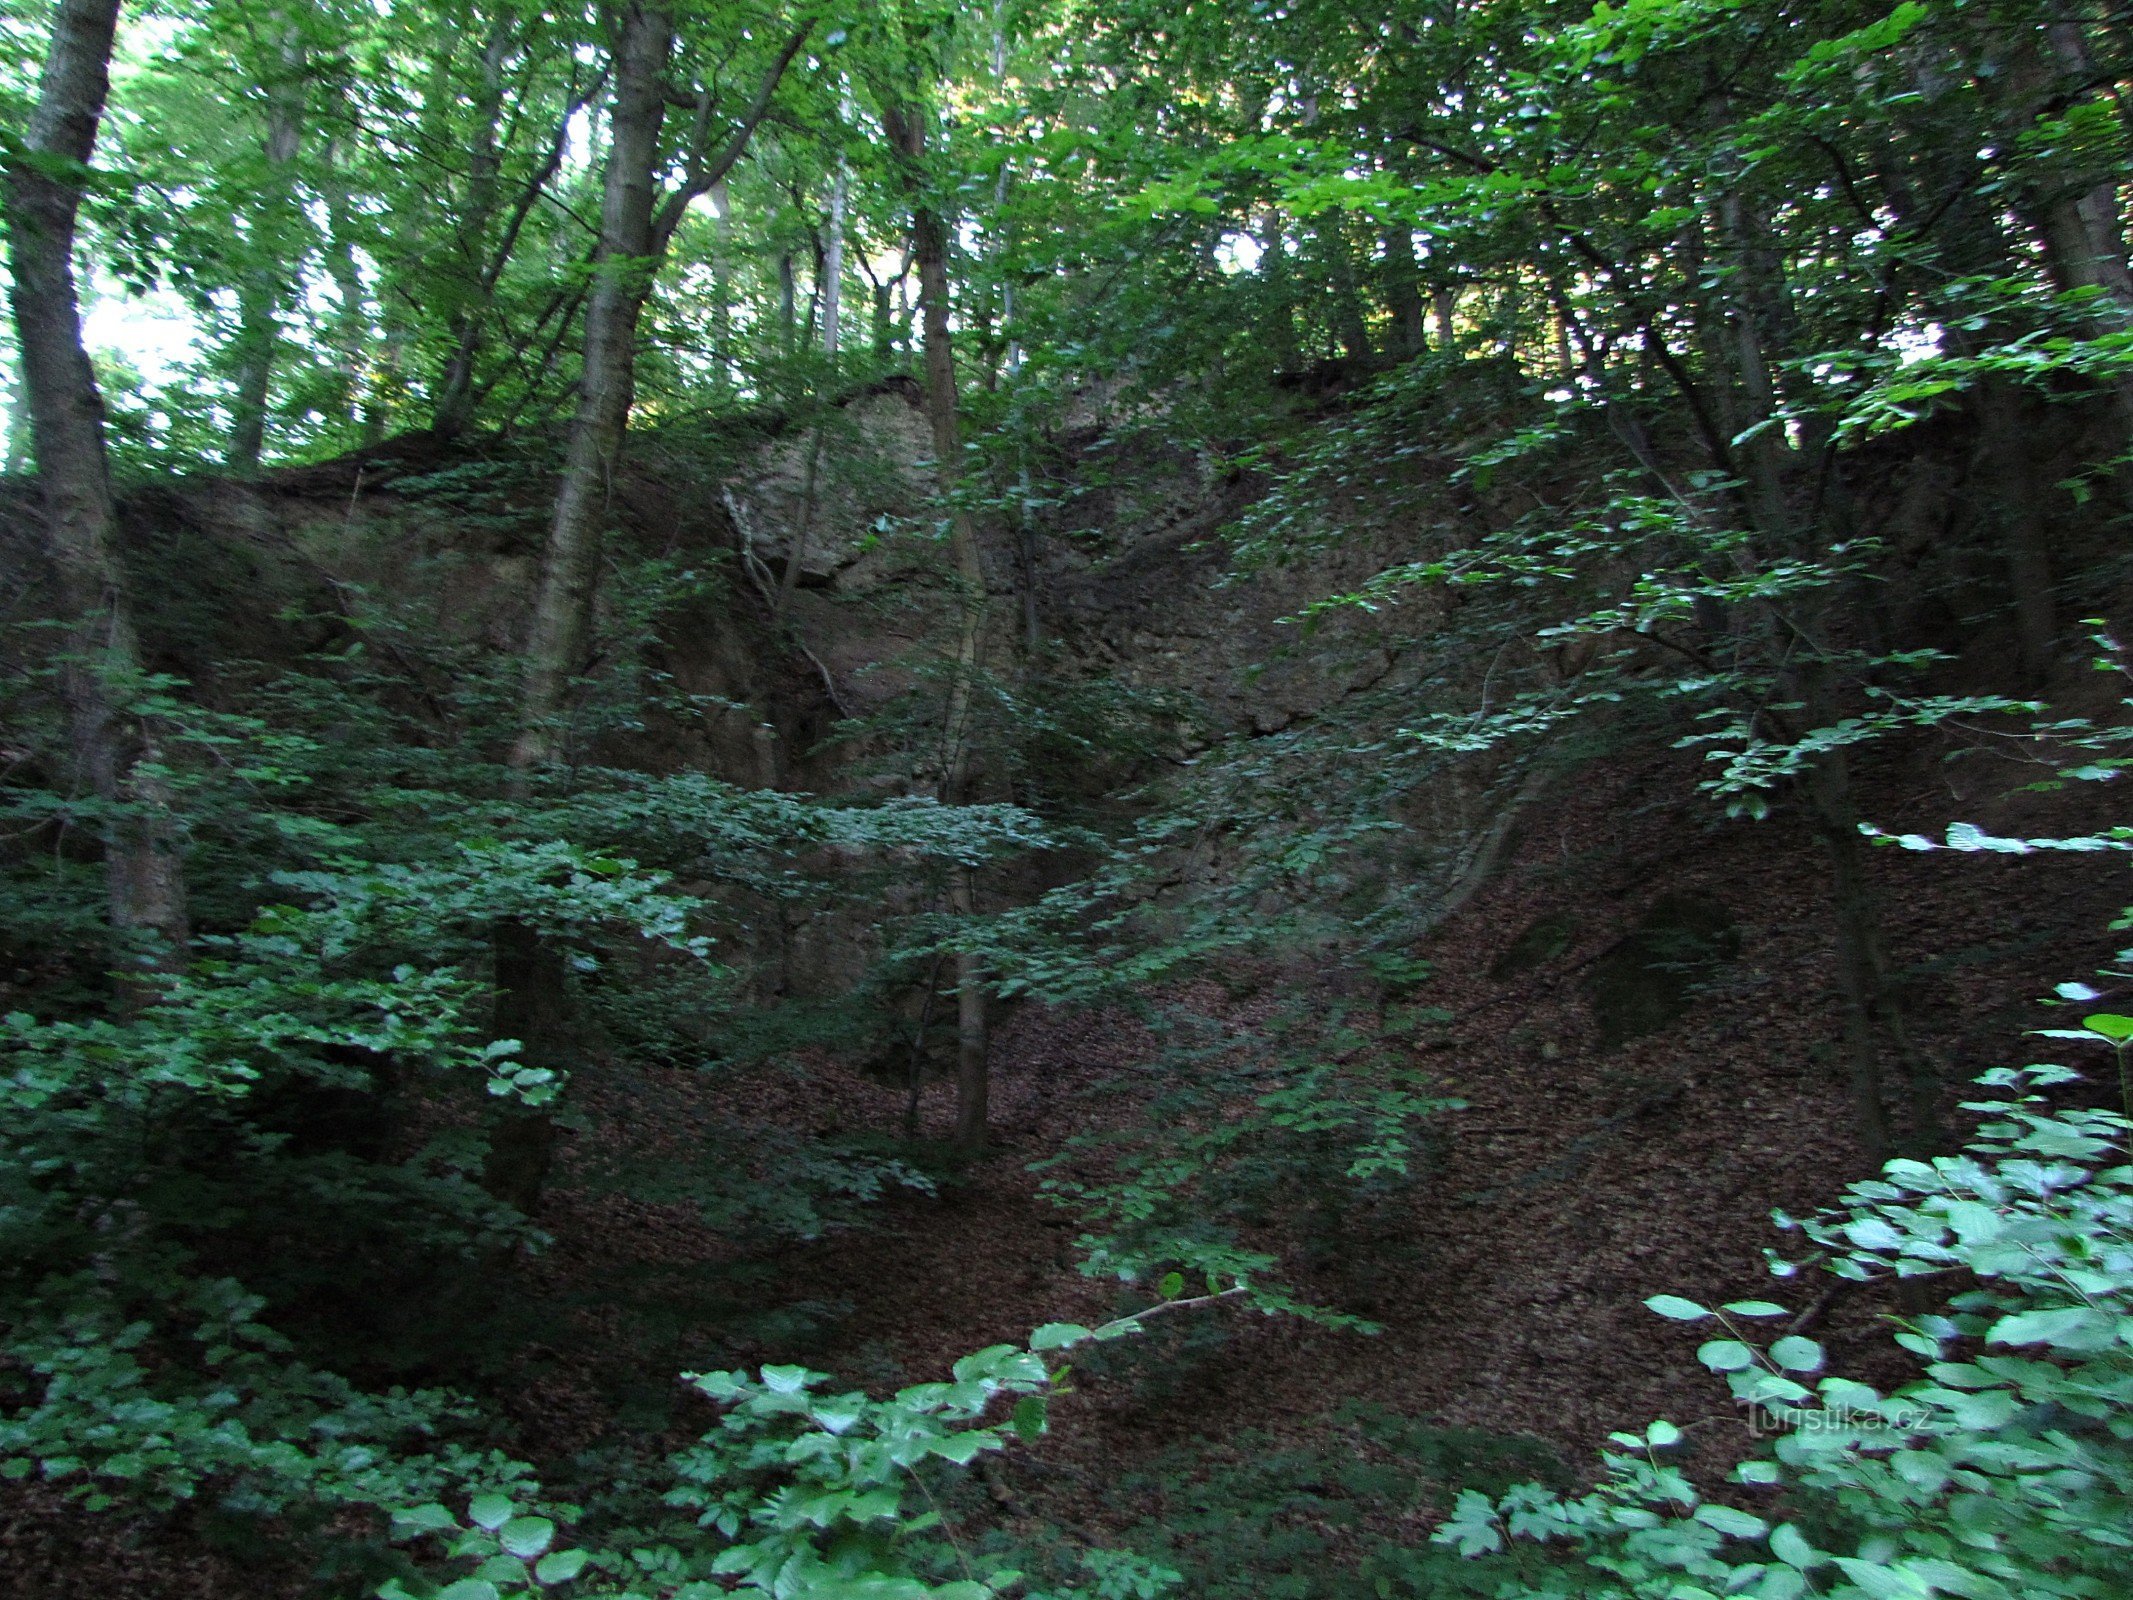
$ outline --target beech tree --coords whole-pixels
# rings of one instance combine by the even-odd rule
[[[938,792],[943,804],[958,805],[967,801],[976,755],[972,708],[977,675],[982,670],[988,598],[986,575],[974,520],[962,493],[963,447],[951,315],[948,257],[949,224],[930,191],[923,103],[891,99],[883,105],[883,126],[910,199],[911,252],[918,272],[927,417],[941,497],[947,509],[950,555],[958,591],[955,652],[941,737]],[[982,967],[979,956],[967,947],[957,952],[957,1142],[971,1148],[983,1143],[988,1119],[989,1041]],[[966,866],[951,873],[948,908],[966,920],[977,910],[975,872]]]
[[[686,129],[670,148],[662,145],[677,32],[671,11],[632,2],[618,15],[611,60],[613,85],[601,203],[600,239],[586,305],[578,394],[554,516],[547,536],[528,645],[520,730],[511,760],[522,768],[554,761],[562,752],[569,681],[583,664],[591,629],[608,496],[624,444],[633,386],[638,324],[652,281],[690,204],[724,179],[744,155],[786,72],[814,27],[810,19],[793,26],[761,72],[752,99],[738,114],[721,105],[718,84],[708,74],[684,100],[689,109]],[[657,180],[662,162],[672,162],[681,175],[663,194]]]
[[[83,343],[81,311],[73,260],[84,187],[106,101],[119,0],[63,0],[56,10],[34,110],[19,144],[9,149],[5,177],[12,308],[50,563],[69,630],[61,670],[75,762],[95,799],[104,844],[109,916],[124,962],[175,963],[183,958],[188,934],[181,829],[170,802],[157,729],[139,705],[147,686],[125,573],[121,561],[101,395]]]

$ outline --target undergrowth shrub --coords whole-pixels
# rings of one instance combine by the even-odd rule
[[[2133,1494],[2133,1168],[2125,1157],[2133,1123],[2117,1112],[2051,1102],[2074,1078],[2065,1068],[1998,1069],[1982,1081],[2014,1093],[1970,1107],[1988,1118],[1964,1152],[1927,1161],[1895,1159],[1830,1212],[1791,1223],[1840,1279],[1943,1282],[1953,1289],[1944,1310],[1898,1320],[1892,1335],[1920,1375],[1887,1391],[1826,1371],[1823,1347],[1803,1335],[1764,1333],[1788,1312],[1766,1300],[1709,1308],[1666,1294],[1646,1302],[1660,1315],[1711,1328],[1699,1357],[1778,1436],[1720,1491],[1697,1486],[1675,1460],[1683,1430],[1666,1420],[1614,1436],[1598,1489],[1573,1498],[1539,1485],[1464,1492],[1437,1542],[1473,1555],[1534,1547],[1544,1560],[1501,1595],[1839,1597],[1843,1600],[2023,1600],[2121,1595],[2132,1537],[2122,1515]]]

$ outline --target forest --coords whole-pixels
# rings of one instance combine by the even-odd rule
[[[2133,753],[2133,14],[2095,0],[8,0],[0,15],[0,399],[0,1593],[28,1600],[1706,1600],[2082,1600],[2133,1595],[2133,828],[2115,804]]]

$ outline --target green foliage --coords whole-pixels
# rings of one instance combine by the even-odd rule
[[[1337,1326],[1370,1326],[1338,1308],[1311,1307],[1281,1281],[1299,1268],[1338,1253],[1368,1229],[1371,1208],[1425,1176],[1429,1120],[1463,1103],[1427,1092],[1425,1079],[1380,1054],[1373,1039],[1332,1017],[1321,1025],[1295,1019],[1245,1040],[1182,1012],[1169,1020],[1176,1034],[1164,1057],[1164,1079],[1147,1106],[1123,1129],[1074,1136],[1059,1155],[1038,1164],[1048,1199],[1077,1213],[1091,1229],[1079,1239],[1084,1273],[1130,1281],[1169,1272],[1239,1278],[1262,1310],[1297,1313]]]
[[[1711,1498],[1670,1458],[1682,1432],[1666,1421],[1614,1436],[1600,1488],[1577,1499],[1529,1485],[1503,1493],[1468,1490],[1436,1539],[1471,1555],[1531,1540],[1550,1551],[1548,1568],[1496,1591],[1503,1595],[1827,1595],[2102,1596],[2118,1591],[2126,1544],[2115,1510],[2133,1490],[2133,1169],[2124,1159],[2133,1124],[2120,1114],[2051,1102],[2075,1078],[2061,1067],[1996,1070],[1981,1081],[2016,1093],[1972,1106],[1988,1119],[1962,1154],[1889,1163],[1878,1178],[1852,1186],[1844,1207],[1794,1223],[1840,1279],[1956,1279],[1946,1310],[1900,1321],[1894,1340],[1923,1370],[1888,1390],[1825,1371],[1822,1347],[1798,1334],[1767,1340],[1749,1325],[1787,1314],[1771,1302],[1744,1302],[1713,1310],[1667,1294],[1647,1302],[1662,1317],[1720,1325],[1698,1355],[1776,1442],[1741,1465],[1725,1498]]]
[[[436,1382],[493,1383],[497,1342],[523,1313],[504,1263],[545,1236],[484,1187],[490,1135],[510,1108],[569,1109],[574,1066],[648,1073],[701,1070],[725,1055],[719,1029],[736,1012],[736,973],[716,958],[763,909],[864,897],[945,861],[993,862],[1050,838],[1014,807],[842,806],[712,782],[593,768],[516,789],[477,734],[501,696],[496,674],[356,595],[346,647],[269,676],[234,714],[169,676],[139,685],[140,708],[164,732],[164,773],[180,811],[197,929],[189,961],[168,971],[106,981],[95,873],[51,870],[45,854],[104,821],[99,802],[66,788],[50,669],[40,662],[9,685],[29,751],[0,784],[0,806],[18,837],[3,854],[15,960],[78,975],[43,988],[0,1037],[0,1323],[18,1375],[0,1419],[5,1471],[77,1486],[93,1503],[202,1500],[235,1508],[395,1501],[489,1476],[493,1417]],[[894,1156],[778,1133],[737,1154],[742,1129],[692,1171],[618,1169],[603,1176],[658,1199],[684,1192],[738,1243],[816,1237],[894,1188],[928,1181]],[[532,1053],[494,1027],[496,927],[534,929],[580,999],[575,1036]],[[443,681],[457,702],[435,717],[418,710]],[[661,982],[671,995],[663,1016],[647,1003]],[[642,627],[618,667],[644,655]]]
[[[949,1380],[909,1386],[886,1398],[823,1391],[829,1377],[792,1364],[688,1375],[688,1383],[725,1410],[719,1425],[667,1463],[672,1482],[661,1501],[673,1515],[655,1527],[622,1528],[585,1547],[558,1542],[556,1519],[573,1519],[578,1508],[559,1505],[543,1516],[506,1493],[486,1493],[469,1502],[465,1521],[439,1501],[410,1506],[393,1514],[396,1539],[440,1541],[447,1559],[472,1569],[463,1577],[392,1579],[378,1590],[383,1600],[527,1600],[567,1583],[570,1595],[682,1600],[736,1590],[799,1600],[984,1600],[1013,1586],[1023,1574],[989,1560],[974,1566],[941,1506],[948,1479],[980,1458],[1044,1436],[1051,1397],[1062,1392],[1066,1368],[1047,1365],[1046,1353],[1136,1335],[1146,1319],[1198,1303],[1168,1300],[1094,1329],[1057,1323],[1035,1331],[1026,1347],[997,1344],[957,1360]],[[1121,1551],[1090,1551],[1081,1560],[1089,1582],[1060,1589],[1059,1600],[1157,1600],[1177,1576]]]

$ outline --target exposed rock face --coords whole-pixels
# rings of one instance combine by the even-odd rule
[[[1386,563],[1381,540],[1338,541],[1320,559],[1223,583],[1230,564],[1222,530],[1262,492],[1259,481],[1136,434],[1116,441],[1092,426],[1053,443],[1071,475],[1067,487],[1046,486],[1047,504],[1026,519],[999,513],[984,519],[993,665],[1014,661],[1037,639],[1063,654],[1070,671],[1188,700],[1213,732],[1276,733],[1390,672],[1393,659],[1342,621],[1317,629],[1307,644],[1287,619],[1329,592],[1360,583]],[[871,393],[836,411],[817,428],[794,429],[771,443],[739,475],[728,496],[754,583],[765,591],[782,584],[795,539],[804,530],[789,612],[798,635],[854,709],[875,709],[909,685],[908,659],[953,610],[931,506],[929,446],[914,394],[895,389]]]

